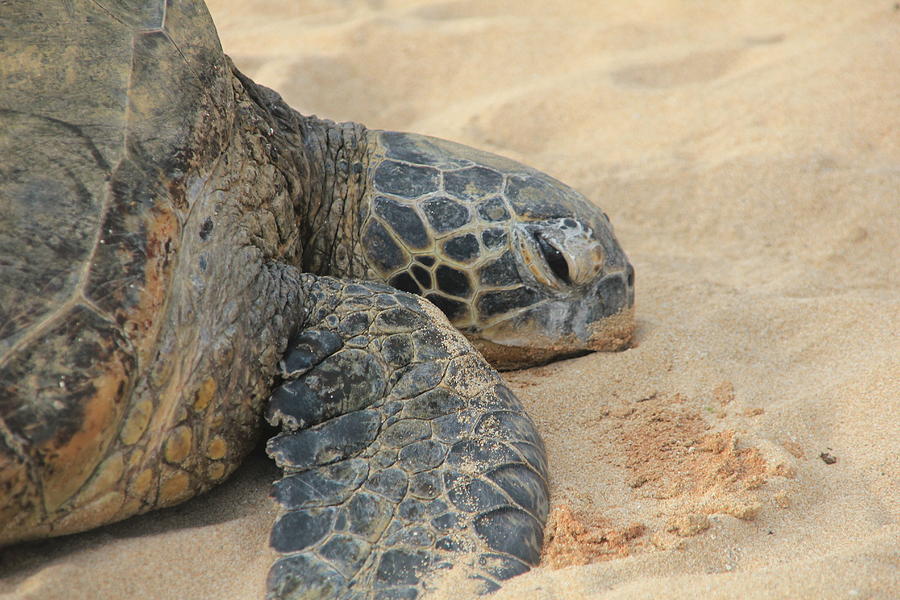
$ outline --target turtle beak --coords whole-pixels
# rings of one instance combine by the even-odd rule
[[[632,338],[635,326],[634,319],[634,268],[627,262],[625,270],[604,275],[592,290],[595,301],[585,303],[587,307],[584,316],[577,315],[573,320],[576,324],[580,321],[584,323],[583,328],[576,326],[575,331],[577,337],[583,340],[587,349],[598,351],[613,351],[627,348]]]

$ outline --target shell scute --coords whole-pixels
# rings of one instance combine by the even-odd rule
[[[52,327],[10,357],[0,370],[0,417],[12,434],[28,443],[23,449],[25,463],[40,467],[42,503],[45,510],[53,511],[62,505],[78,491],[95,469],[114,439],[125,410],[125,403],[135,362],[130,345],[116,326],[86,307],[77,306],[58,318]],[[9,464],[11,456],[0,456],[0,464]]]

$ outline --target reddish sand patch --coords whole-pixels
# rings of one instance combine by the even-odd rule
[[[614,527],[607,521],[601,518],[588,518],[576,515],[569,505],[562,505],[551,512],[545,532],[545,543],[542,555],[542,565],[554,569],[576,565],[583,565],[595,562],[628,556],[636,546],[641,545],[640,539],[646,531],[644,524],[636,523],[623,527]]]

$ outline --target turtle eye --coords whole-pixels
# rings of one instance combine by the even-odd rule
[[[556,277],[560,280],[568,284],[572,283],[570,276],[568,264],[561,251],[544,238],[540,232],[535,232],[533,236],[537,243],[543,255],[545,260]]]

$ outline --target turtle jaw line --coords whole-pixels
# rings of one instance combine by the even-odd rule
[[[635,325],[632,287],[627,285],[627,267],[607,274],[585,290],[585,294],[577,298],[546,298],[530,306],[519,309],[475,331],[468,332],[467,336],[492,365],[501,370],[519,369],[583,355],[596,351],[620,351],[628,348],[633,337]],[[624,294],[614,298],[603,297],[599,292],[612,285],[614,289],[622,283]],[[614,311],[603,310],[603,301],[613,301],[617,305]],[[599,316],[590,310],[591,307],[606,313]]]
[[[602,352],[623,351],[630,347],[635,330],[634,309],[630,307],[590,324],[590,339],[586,342],[573,335],[558,336],[550,342],[538,335],[529,340],[533,345],[519,344],[512,340],[507,344],[484,337],[471,337],[470,341],[492,366],[501,371],[514,370],[534,367],[557,361],[584,356],[593,352]],[[496,324],[501,325],[508,324],[509,318]]]
[[[472,339],[471,341],[475,347],[493,367],[500,371],[508,371],[524,369],[540,366],[559,360],[575,358],[589,354],[591,350],[583,349],[564,351],[538,347],[532,347],[510,346],[496,343],[483,339]]]

